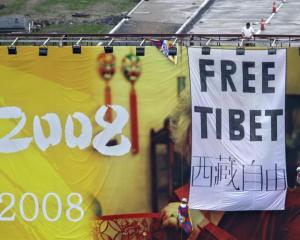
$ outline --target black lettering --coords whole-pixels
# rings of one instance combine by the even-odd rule
[[[265,113],[266,116],[270,116],[271,118],[271,140],[273,141],[277,141],[277,118],[278,116],[282,116],[283,114],[283,110],[281,109],[276,109],[274,110],[266,110]]]
[[[243,122],[245,118],[244,112],[242,110],[238,110],[230,109],[229,112],[229,124],[230,136],[230,140],[240,140],[244,138],[244,128],[242,125]],[[236,134],[235,135],[235,131],[237,131],[240,133]]]
[[[214,60],[205,59],[201,59],[199,60],[200,78],[201,92],[207,92],[207,80],[206,82],[207,77],[214,77],[214,71],[210,71],[206,70],[206,66],[213,66],[214,64]]]
[[[250,141],[262,141],[262,136],[258,135],[256,135],[256,130],[261,128],[262,126],[260,122],[256,122],[256,116],[261,116],[261,110],[250,110]]]
[[[273,93],[275,92],[275,88],[273,87],[269,87],[268,85],[269,81],[274,81],[275,79],[275,75],[273,74],[269,74],[268,72],[269,68],[273,68],[275,67],[275,63],[273,62],[263,62],[262,65],[262,93]]]
[[[195,106],[194,109],[195,112],[199,112],[200,114],[201,133],[201,138],[207,138],[207,114],[209,113],[213,113],[213,109],[208,107],[205,107]]]
[[[222,137],[221,127],[222,125],[221,126],[222,122],[221,124],[222,117],[222,113],[221,109],[217,108],[216,111],[216,135],[217,139],[221,139]]]
[[[243,72],[243,92],[248,93],[255,93],[255,87],[253,87],[249,86],[249,81],[251,81],[255,80],[255,75],[253,74],[249,74],[249,68],[254,68],[255,66],[255,62],[243,62],[242,66]]]
[[[222,87],[222,91],[227,91],[227,83],[229,84],[232,91],[235,92],[236,92],[236,89],[233,82],[231,75],[235,74],[236,72],[236,65],[233,61],[227,60],[221,60],[221,77]],[[228,68],[229,66],[229,70]]]

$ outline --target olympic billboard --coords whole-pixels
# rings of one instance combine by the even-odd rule
[[[189,154],[183,156],[174,144],[175,138],[172,134],[170,119],[181,100],[180,93],[190,93],[190,66],[187,47],[178,47],[177,58],[165,56],[165,52],[156,47],[145,47],[145,56],[136,56],[134,47],[114,47],[113,54],[105,54],[102,47],[81,46],[81,54],[73,54],[72,47],[48,47],[48,56],[39,56],[37,47],[18,46],[16,55],[7,54],[7,47],[0,47],[0,239],[108,239],[109,233],[105,233],[106,226],[102,225],[95,230],[95,221],[109,215],[140,213],[156,213],[170,201],[175,199],[173,192],[184,184],[189,184],[191,170]],[[298,66],[300,62],[297,49],[288,49],[286,55],[286,93],[296,97],[300,94],[299,78],[300,74]],[[197,194],[192,196],[197,201],[201,197]],[[151,238],[143,232],[145,238]],[[284,109],[282,100],[280,106]]]

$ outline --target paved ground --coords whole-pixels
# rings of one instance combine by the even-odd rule
[[[131,34],[140,33],[144,33],[148,34],[153,33],[159,33],[157,34],[164,33],[174,33],[179,29],[182,24],[170,23],[163,22],[139,21],[135,20],[131,20],[127,22],[124,22],[122,25],[115,33],[133,33]]]
[[[209,9],[204,13],[200,19],[189,32],[206,34],[211,33],[236,33],[236,34],[240,33],[243,26],[247,21],[254,23],[253,27],[258,34],[260,26],[259,23],[262,18],[266,20],[271,17],[272,9],[272,0],[215,0]],[[300,0],[287,0],[281,7],[278,12],[270,19],[270,23],[266,26],[266,31],[261,32],[261,34],[300,34]],[[277,0],[275,5],[279,6],[282,2],[281,0]]]
[[[256,34],[274,34],[278,35],[285,34],[296,34],[300,35],[300,0],[275,0],[278,11],[276,14],[272,14],[272,10],[273,0],[211,0],[213,4],[201,15],[199,19],[187,33],[192,33],[211,34],[209,33],[222,34],[231,33],[236,34],[240,34],[242,28],[246,22],[251,22],[255,30]],[[143,1],[130,15],[130,19],[122,24],[116,33],[175,33],[185,21],[189,19],[198,9],[204,0],[151,0],[149,1]],[[263,19],[268,22],[265,31],[260,31],[260,20]],[[260,45],[270,46],[271,40],[265,40],[257,42]],[[225,43],[234,45],[237,44],[236,40]],[[291,45],[294,46],[299,46],[299,42]],[[285,46],[289,43],[277,43]],[[208,40],[203,39],[204,43]],[[197,46],[197,41],[194,42]],[[212,43],[213,45],[217,42]]]
[[[271,13],[272,7],[272,0],[215,0],[209,9],[203,14],[201,18],[194,26],[190,31],[194,33],[201,33],[205,34],[210,33],[220,33],[218,34],[227,33],[241,33],[242,28],[246,22],[251,22],[257,24],[253,26],[255,30],[259,30],[259,22],[261,18],[267,19]]]
[[[130,15],[130,19],[123,24],[121,26],[115,33],[175,33],[186,20],[194,14],[197,10],[204,0],[148,0],[150,1],[145,1]]]
[[[288,1],[284,4],[283,4],[278,13],[271,19],[270,24],[263,33],[266,34],[296,34],[300,35],[300,0],[286,0]]]

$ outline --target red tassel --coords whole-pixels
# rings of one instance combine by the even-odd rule
[[[109,84],[108,86],[108,81],[106,81],[105,92],[105,104],[106,106],[111,105],[112,98],[111,95],[111,90]],[[109,107],[105,115],[105,121],[106,121],[111,123],[112,121],[112,109]]]
[[[131,124],[131,134],[132,148],[132,152],[133,154],[137,154],[139,151],[138,131],[138,125],[137,106],[137,98],[135,90],[133,84],[132,85],[130,93],[130,106]]]

